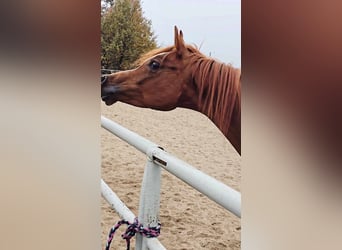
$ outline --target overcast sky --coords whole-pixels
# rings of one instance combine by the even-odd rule
[[[179,29],[183,30],[185,42],[191,44],[195,44],[201,46],[201,50],[204,54],[209,55],[225,63],[230,63],[236,67],[241,67],[241,0],[147,0],[141,0],[144,16],[152,21],[152,26],[159,45],[164,46],[172,45],[174,40],[173,28],[176,24]]]

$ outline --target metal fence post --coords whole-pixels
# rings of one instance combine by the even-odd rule
[[[138,218],[139,222],[143,224],[144,227],[156,227],[159,222],[160,196],[161,178],[161,168],[153,162],[149,156],[145,169],[142,183],[139,206],[139,214]],[[147,243],[145,238],[141,234],[137,234],[136,239],[136,250],[147,250]]]

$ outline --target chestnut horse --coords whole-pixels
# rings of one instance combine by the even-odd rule
[[[174,109],[178,107],[188,108],[202,113],[208,117],[221,131],[230,142],[240,155],[241,153],[241,119],[240,70],[219,62],[200,53],[198,49],[190,45],[184,43],[182,30],[179,33],[177,27],[174,28],[175,38],[174,45],[166,48],[157,49],[147,53],[138,62],[138,68],[131,70],[123,71],[101,77],[101,98],[107,105],[111,105],[117,101],[127,103],[138,107],[142,107],[165,111]]]

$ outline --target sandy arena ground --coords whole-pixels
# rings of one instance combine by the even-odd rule
[[[177,109],[167,112],[154,111],[149,109],[143,109],[120,103],[115,104],[109,107],[102,103],[102,115],[137,133],[162,147],[168,152],[235,189],[240,191],[241,175],[241,158],[226,139],[210,120],[200,113],[184,109]],[[162,226],[161,233],[159,240],[168,250],[214,249],[218,250],[227,249],[240,249],[240,220],[230,213],[203,195],[164,170],[162,170],[162,180],[160,218]],[[114,136],[104,129],[101,130],[102,164],[102,177],[123,202],[137,215],[141,183],[146,160],[146,156],[131,146]],[[120,219],[103,198],[102,200],[102,248],[104,248],[109,229]],[[110,249],[126,249],[126,243],[120,236],[126,228],[124,224],[115,235]],[[135,242],[132,240],[130,249],[134,249]]]

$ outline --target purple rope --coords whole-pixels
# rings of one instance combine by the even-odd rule
[[[135,218],[133,224],[128,221],[123,219],[121,220],[112,227],[109,233],[105,249],[108,250],[110,249],[110,245],[114,237],[114,234],[117,229],[123,224],[129,225],[128,226],[125,232],[121,236],[121,237],[126,240],[127,246],[127,250],[131,249],[130,248],[130,239],[137,233],[139,233],[143,235],[148,238],[157,237],[160,235],[160,231],[161,225],[160,223],[155,227],[144,228],[142,224],[138,222],[138,218]]]

